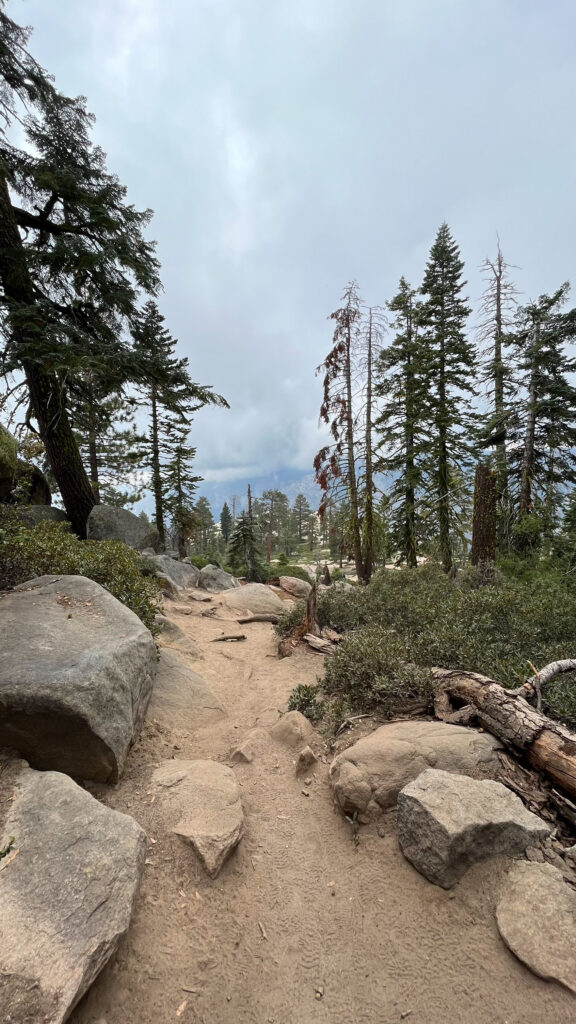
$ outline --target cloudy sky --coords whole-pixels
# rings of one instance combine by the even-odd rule
[[[392,296],[401,273],[418,285],[436,229],[447,219],[466,260],[470,299],[475,303],[482,289],[478,266],[495,248],[497,231],[522,293],[529,298],[576,277],[575,0],[330,0],[11,0],[8,11],[15,20],[35,26],[31,49],[66,93],[86,95],[97,118],[97,138],[136,205],[155,209],[152,233],[163,265],[161,308],[198,381],[211,384],[229,399],[232,411],[203,410],[194,427],[199,470],[209,481],[230,482],[278,470],[308,472],[320,439],[316,426],[321,387],[313,372],[331,346],[327,314],[336,307],[345,282],[355,276],[367,302],[379,304]]]

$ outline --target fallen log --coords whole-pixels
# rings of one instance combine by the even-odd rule
[[[336,648],[330,641],[313,635],[308,633],[303,638],[307,643],[315,652],[323,654],[333,654]]]
[[[576,736],[559,723],[552,721],[528,703],[527,696],[538,695],[543,682],[547,682],[557,674],[576,669],[576,661],[554,663],[555,671],[549,665],[517,690],[507,690],[495,681],[476,673],[438,668],[430,670],[439,686],[435,701],[435,714],[441,719],[452,722],[463,720],[463,712],[474,715],[481,725],[511,748],[522,753],[528,762],[546,775],[572,797],[576,797]],[[453,701],[459,709],[454,712]]]
[[[248,639],[245,634],[234,633],[236,634],[224,634],[220,636],[213,638],[210,642],[225,642],[240,641]]]
[[[239,617],[235,620],[240,624],[246,624],[254,622],[263,622],[277,624],[280,617],[277,613],[258,613],[256,614]]]

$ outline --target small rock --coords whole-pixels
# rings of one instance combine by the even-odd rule
[[[311,588],[311,583],[305,581],[298,578],[282,576],[279,579],[280,588],[298,599],[306,600],[310,594]]]
[[[543,863],[545,860],[544,851],[539,847],[529,847],[526,851],[525,855],[528,861],[532,862]]]
[[[307,745],[303,749],[299,754],[296,768],[297,774],[306,771],[314,765],[318,760],[314,752],[311,747]]]
[[[498,855],[518,855],[545,838],[551,827],[526,809],[519,798],[499,782],[480,781],[430,768],[401,791],[398,797],[397,825],[399,845],[405,857],[430,881],[445,888],[451,888],[473,863]]]
[[[309,797],[310,795],[309,791],[305,790],[301,790],[302,795],[306,797]]]
[[[310,786],[312,783],[312,778],[308,778],[304,780],[304,785],[306,786]]]
[[[270,747],[271,743],[269,733],[263,728],[256,727],[248,732],[239,744],[235,747],[231,753],[231,761],[240,762],[250,763]]]
[[[298,711],[290,711],[282,716],[278,722],[271,728],[270,732],[273,738],[278,741],[292,747],[302,747],[313,732],[313,728],[309,720]]]

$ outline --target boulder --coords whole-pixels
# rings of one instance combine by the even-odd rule
[[[18,462],[17,453],[18,447],[16,439],[12,436],[6,428],[0,424],[0,501],[7,497],[12,489]]]
[[[201,676],[188,667],[175,653],[165,648],[160,651],[155,685],[149,707],[148,717],[153,718],[172,728],[179,728],[184,725],[187,729],[199,728],[221,719],[224,715],[224,710],[211,689]]]
[[[267,730],[260,727],[255,727],[246,734],[235,748],[231,751],[230,758],[233,762],[246,763],[251,763],[255,758],[269,749],[271,744],[270,735]]]
[[[65,511],[54,506],[45,504],[47,505],[13,506],[14,510],[24,525],[32,529],[42,522],[60,522],[67,523],[69,522]]]
[[[137,550],[150,547],[157,548],[158,544],[158,535],[156,530],[145,520],[124,508],[100,504],[95,506],[90,513],[87,523],[87,529],[88,539],[100,541],[105,540],[118,540]]]
[[[312,588],[310,583],[297,578],[285,576],[280,576],[279,581],[280,588],[298,599],[307,599]]]
[[[39,468],[18,458],[16,472],[14,477],[13,498],[17,495],[17,500],[31,506],[51,506],[51,491],[50,486],[46,478]]]
[[[212,878],[216,877],[227,859],[242,837],[244,830],[244,817],[237,780],[232,769],[215,761],[207,760],[171,760],[161,764],[152,775],[152,787],[162,791],[160,798],[169,815],[176,819],[172,830],[185,841],[191,844],[207,872]]]
[[[163,646],[174,648],[195,658],[201,657],[200,651],[195,641],[190,637],[172,620],[161,614],[156,614],[155,620],[161,631],[160,640]]]
[[[314,730],[309,720],[302,714],[298,711],[290,711],[283,715],[277,723],[270,729],[270,733],[275,740],[296,749],[306,746]]]
[[[504,884],[504,890],[497,907],[496,915],[499,932],[508,948],[534,973],[547,980],[556,980],[576,994],[576,959],[574,953],[576,942],[576,891],[566,883],[561,872],[550,864],[521,862],[513,866]]]
[[[300,751],[296,767],[297,774],[308,771],[317,763],[318,759],[311,747],[307,745]]]
[[[158,574],[169,579],[174,586],[179,589],[192,589],[197,587],[200,573],[196,567],[187,563],[179,561],[173,558],[168,553],[162,553],[154,556],[152,560],[156,565]]]
[[[226,592],[222,598],[225,606],[235,613],[245,612],[254,614],[263,613],[274,613],[281,614],[287,609],[284,603],[266,584],[251,583],[231,591]]]
[[[153,547],[147,547],[142,549],[141,549],[140,553],[143,557],[147,557],[154,558],[157,552],[155,551]]]
[[[546,838],[551,827],[526,809],[519,798],[499,782],[488,780],[481,781],[429,768],[406,786],[398,795],[397,824],[399,845],[405,857],[430,881],[445,888],[451,888],[474,863],[499,855],[516,856]]]
[[[399,792],[405,785],[429,767],[465,774],[494,773],[499,766],[497,751],[503,747],[500,742],[487,733],[481,733],[465,727],[437,722],[405,721],[384,725],[348,748],[333,761],[330,770],[330,778],[337,801],[345,813],[359,813],[374,812],[394,806]]]
[[[83,576],[43,576],[21,585],[1,598],[3,637],[0,654],[0,745],[16,750],[36,768],[60,770],[76,778],[115,783],[122,772],[128,749],[140,731],[156,673],[156,648],[152,636],[138,617],[101,586]]]
[[[62,1024],[117,949],[128,928],[143,869],[146,846],[146,835],[132,818],[104,806],[65,775],[55,772],[38,773],[21,762],[10,764],[2,773],[4,794],[12,798],[6,822],[0,828],[0,850],[11,844],[13,849],[0,863],[0,1002],[3,1020],[12,1024]]]
[[[208,565],[203,567],[199,574],[198,586],[202,589],[214,593],[228,590],[234,588],[238,588],[240,585],[235,577],[221,569],[220,567],[212,565]]]

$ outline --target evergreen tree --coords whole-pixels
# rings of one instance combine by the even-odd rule
[[[470,461],[471,446],[468,440],[472,426],[464,394],[472,392],[472,376],[475,365],[475,352],[465,334],[465,325],[470,309],[461,294],[466,284],[462,276],[464,266],[458,247],[445,222],[439,230],[430,252],[421,291],[425,298],[421,313],[422,337],[426,346],[426,387],[428,392],[430,435],[428,445],[429,471],[436,493],[436,512],[438,527],[440,555],[444,571],[449,572],[452,566],[452,536],[458,499],[455,492],[456,477]]]
[[[214,520],[211,507],[207,498],[202,496],[198,500],[194,508],[196,522],[195,537],[195,547],[202,555],[213,549],[215,540],[214,531]]]
[[[176,419],[169,419],[163,426],[162,446],[166,460],[162,468],[163,505],[170,516],[180,557],[185,557],[187,541],[193,533],[196,521],[193,499],[198,484],[202,478],[192,475],[192,465],[197,450],[188,444],[189,426],[185,423],[181,423]]]
[[[296,496],[292,509],[292,514],[295,525],[296,532],[299,543],[303,543],[307,537],[309,532],[309,518],[312,512],[311,508],[308,501],[304,495],[301,493]]]
[[[220,516],[220,524],[222,537],[225,543],[228,543],[231,533],[233,525],[232,516],[227,502],[225,502],[222,508]]]
[[[390,328],[396,333],[393,342],[382,351],[376,366],[375,394],[383,400],[375,426],[379,441],[376,466],[378,472],[392,475],[393,481],[389,495],[390,503],[387,510],[392,531],[401,560],[411,567],[417,566],[417,494],[422,487],[425,453],[429,437],[428,424],[429,411],[426,381],[427,359],[420,337],[421,304],[405,279],[401,278],[397,294],[388,304],[389,309],[395,316]]]
[[[146,480],[142,470],[146,463],[146,438],[138,431],[134,419],[133,407],[118,394],[112,394],[97,400],[97,387],[88,387],[80,398],[71,397],[70,415],[77,437],[82,458],[89,476],[96,503],[123,506],[132,505],[141,499],[146,487]]]
[[[257,582],[266,579],[266,573],[263,567],[261,551],[257,539],[255,524],[250,510],[241,513],[231,534],[228,551],[228,560],[235,573],[245,575],[247,580]]]

